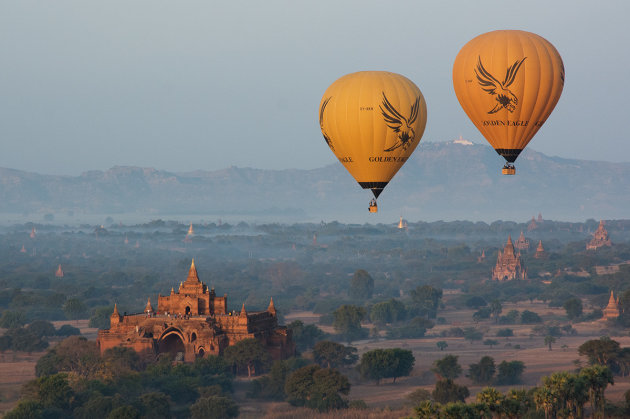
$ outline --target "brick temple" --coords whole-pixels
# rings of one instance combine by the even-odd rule
[[[247,338],[254,338],[260,341],[274,360],[286,359],[294,355],[295,350],[290,331],[284,326],[278,326],[277,314],[272,298],[266,311],[248,312],[243,303],[241,311],[228,312],[227,294],[221,297],[216,295],[214,288],[210,289],[199,279],[193,259],[186,281],[181,283],[177,292],[172,287],[170,295],[158,296],[157,311],[153,307],[149,299],[143,312],[129,315],[120,315],[116,305],[110,319],[110,329],[98,330],[97,345],[102,353],[110,348],[118,346],[129,347],[140,353],[171,353],[175,358],[190,362],[207,354],[220,355],[225,348]]]
[[[510,236],[508,236],[508,240],[503,251],[499,250],[496,264],[492,271],[492,279],[499,281],[527,279],[527,272],[522,262],[520,252],[516,253]]]
[[[600,219],[600,223],[597,229],[593,234],[593,238],[591,240],[586,246],[586,250],[595,250],[601,247],[606,246],[611,246],[612,244],[607,231],[604,226],[604,221]]]
[[[522,230],[519,237],[514,243],[514,248],[521,250],[528,250],[530,246],[530,242],[525,237],[523,233],[523,231]]]
[[[602,320],[609,320],[618,318],[620,314],[619,301],[619,296],[615,300],[614,295],[612,290],[611,292],[608,304],[603,311],[603,315]]]

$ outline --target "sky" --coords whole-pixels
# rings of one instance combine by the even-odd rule
[[[537,33],[553,43],[563,58],[567,76],[563,94],[550,118],[528,146],[553,157],[630,162],[627,119],[630,96],[630,33],[627,20],[630,4],[626,1],[420,1],[320,0],[315,2],[285,1],[174,1],[0,0],[0,166],[48,174],[78,175],[87,170],[105,170],[117,165],[152,167],[169,171],[216,170],[234,166],[266,169],[315,168],[336,162],[320,134],[317,111],[322,94],[333,81],[348,73],[365,70],[385,70],[405,75],[419,86],[427,102],[428,121],[422,141],[448,141],[462,136],[476,143],[486,143],[460,107],[452,87],[452,64],[460,48],[477,35],[497,29],[518,29]]]

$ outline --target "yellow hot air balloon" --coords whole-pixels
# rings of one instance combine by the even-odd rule
[[[423,95],[417,86],[404,76],[390,72],[378,71],[364,71],[345,75],[334,82],[325,92],[320,103],[319,114],[320,127],[327,145],[343,165],[364,189],[372,189],[375,199],[411,155],[422,137],[426,123],[426,105]],[[369,212],[377,212],[376,200],[372,199]]]
[[[565,73],[562,59],[553,45],[539,35],[519,30],[499,30],[480,35],[469,42],[458,53],[453,66],[453,83],[455,92],[462,107],[471,120],[497,152],[507,160],[503,170],[503,174],[515,174],[514,161],[547,119],[558,101],[563,90]]]

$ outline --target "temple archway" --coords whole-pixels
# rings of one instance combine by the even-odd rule
[[[186,306],[185,310],[185,314],[188,315],[190,315],[191,311],[191,310],[190,306]]]
[[[178,353],[185,354],[185,346],[180,332],[176,330],[172,330],[165,334],[161,338],[158,343],[158,353],[169,353],[173,358],[177,357]]]

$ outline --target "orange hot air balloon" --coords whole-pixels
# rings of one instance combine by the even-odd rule
[[[319,114],[320,127],[326,143],[334,154],[360,185],[365,189],[371,189],[376,199],[406,161],[419,143],[426,125],[426,104],[420,89],[412,82],[402,75],[381,71],[365,71],[345,75],[334,82],[325,92],[320,103]],[[376,202],[373,198],[370,207],[370,212],[377,212]]]
[[[499,30],[479,35],[464,46],[456,57],[453,68],[453,83],[455,92],[462,107],[471,120],[491,145],[507,162],[503,170],[503,174],[515,174],[514,161],[547,119],[558,101],[563,90],[565,73],[562,59],[553,45],[539,35],[519,30]]]

